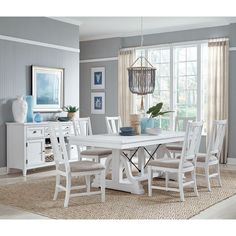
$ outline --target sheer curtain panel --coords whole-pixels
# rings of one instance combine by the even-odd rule
[[[229,75],[229,41],[226,37],[221,39],[215,39],[209,40],[208,44],[209,52],[209,63],[208,67],[209,71],[208,86],[208,107],[207,112],[208,110],[207,119],[207,134],[210,134],[210,130],[212,129],[212,125],[214,120],[221,120],[228,119],[228,109],[229,97],[228,99],[229,93],[228,85]],[[228,149],[228,133],[226,130],[226,134],[221,154],[220,163],[227,163]]]
[[[135,109],[134,103],[135,99],[135,95],[130,92],[128,82],[129,84],[128,77],[128,72],[127,68],[134,62],[135,49],[128,49],[126,50],[121,50],[119,51],[118,62],[118,113],[121,118],[122,122],[125,126],[129,124],[129,115],[135,112],[134,107]]]

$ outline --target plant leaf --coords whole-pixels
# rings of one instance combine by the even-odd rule
[[[160,116],[166,114],[166,113],[175,112],[173,111],[167,111],[163,112],[160,112],[159,114]]]

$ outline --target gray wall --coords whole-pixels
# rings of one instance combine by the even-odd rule
[[[105,39],[88,41],[82,41],[80,44],[81,48],[80,57],[81,60],[93,59],[100,58],[105,58],[116,57],[118,54],[118,50],[122,47],[120,38],[113,38],[109,39]]]
[[[205,40],[210,38],[225,37],[230,37],[230,47],[236,47],[236,24],[230,24],[232,25],[224,26],[214,27],[180,31],[147,35],[144,36],[144,46],[163,44],[188,41],[201,40]],[[80,46],[81,52],[81,60],[92,59],[96,59],[117,56],[118,49],[122,48],[140,46],[140,36],[132,36],[134,37],[115,38],[82,42]],[[236,118],[236,109],[233,107],[236,102],[236,66],[235,68],[236,60],[236,51],[230,51],[230,58],[229,99],[229,157],[236,158],[236,148],[233,141],[236,140],[236,125],[234,125]],[[90,76],[89,71],[94,65],[90,63],[84,64],[81,64],[81,82],[80,86],[81,90],[81,95],[86,93],[86,101],[89,97],[91,92],[90,85]],[[111,88],[106,87],[106,102],[108,102],[114,106],[114,115],[117,115],[118,111],[117,109],[118,99],[114,91],[109,97],[109,89]],[[117,78],[117,72],[118,62],[113,61],[111,69],[108,62],[103,63],[107,70],[114,70],[113,76],[109,75],[107,79],[112,79],[113,83]],[[94,133],[99,133],[103,127],[105,132],[105,121],[100,117],[93,126]],[[85,112],[81,111],[81,116],[90,116],[90,111],[88,110]],[[203,138],[201,149],[205,150],[205,141]],[[117,81],[114,85],[113,91],[117,90]],[[98,115],[94,115],[92,120],[95,120]],[[84,100],[84,97],[80,98]]]
[[[144,46],[155,45],[171,43],[182,42],[187,41],[202,40],[212,38],[222,37],[229,36],[230,28],[229,26],[219,26],[221,27],[200,28],[202,29],[188,30],[171,32],[148,35],[144,35]],[[122,46],[123,48],[127,47],[140,46],[140,36],[133,36],[135,37],[130,37],[122,38]]]
[[[91,92],[105,92],[105,114],[108,116],[116,116],[118,112],[118,103],[113,100],[117,100],[118,94],[118,77],[117,79],[118,72],[117,65],[117,61],[112,61],[108,62],[80,63],[80,69],[81,71],[80,76],[82,83],[82,87],[80,90],[80,117],[90,117],[91,119],[92,129],[94,134],[99,133],[106,133],[105,119],[105,115],[101,114],[91,114]],[[105,77],[106,75],[105,84],[105,90],[91,90],[90,69],[94,67],[105,67]]]
[[[236,117],[236,111],[235,107],[236,101],[236,65],[236,51],[230,51],[229,64],[229,130],[228,128],[229,134],[229,157],[232,158],[236,158],[236,147],[235,143],[236,137],[236,123],[235,125]],[[230,31],[230,47],[236,47],[236,24],[231,24]]]
[[[6,166],[6,133],[5,122],[13,121],[13,117],[11,109],[12,102],[16,97],[18,95],[31,95],[31,65],[37,65],[51,67],[64,68],[65,73],[64,88],[65,95],[64,93],[65,105],[70,104],[79,105],[79,53],[72,52],[56,49],[9,41],[4,40],[0,40],[0,167]],[[0,34],[3,35],[26,39],[75,48],[79,48],[79,27],[46,18],[23,17],[23,18],[4,18],[0,18]],[[44,117],[51,117],[52,114],[45,114]]]
[[[117,116],[118,112],[118,104],[117,100],[118,94],[118,65],[117,61],[104,61],[102,62],[98,62],[80,63],[80,114],[81,117],[91,117],[92,128],[94,134],[102,133],[106,132],[105,120],[105,116]],[[114,38],[110,39],[98,40],[95,41],[81,42],[79,46],[83,48],[80,55],[82,60],[92,59],[97,58],[104,58],[117,57],[121,42],[120,38]],[[91,90],[91,67],[105,67],[105,90]],[[101,114],[91,114],[91,92],[105,92],[105,115]]]
[[[47,43],[55,44],[70,47],[79,48],[79,27],[77,26],[58,21],[44,17],[0,17],[0,34],[15,37],[31,40]]]

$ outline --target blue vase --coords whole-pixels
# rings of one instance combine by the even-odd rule
[[[33,122],[33,96],[29,95],[24,97],[26,98],[25,99],[28,105],[28,109],[26,118],[26,122]]]
[[[41,122],[42,122],[43,118],[42,120],[42,117],[40,113],[36,113],[34,119],[34,121],[38,123]]]
[[[153,118],[141,118],[141,133],[144,134],[146,133],[146,128],[154,128],[155,124],[154,120],[155,121]]]

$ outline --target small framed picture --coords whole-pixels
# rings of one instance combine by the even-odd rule
[[[91,89],[105,89],[105,68],[103,67],[98,67],[94,68],[91,68]]]
[[[105,93],[103,92],[99,92],[97,93],[91,93],[91,113],[94,114],[105,114]]]

